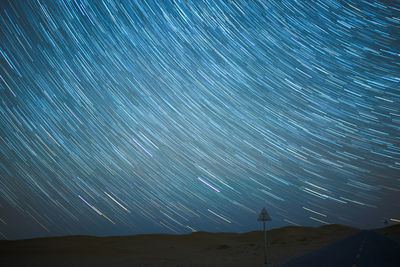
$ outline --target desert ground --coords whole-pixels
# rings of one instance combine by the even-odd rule
[[[400,224],[397,224],[383,228],[377,229],[375,231],[388,237],[395,240],[396,241],[400,243]]]
[[[263,262],[263,234],[260,230],[241,234],[233,233],[217,233],[199,232],[183,235],[156,234],[112,237],[70,236],[11,241],[0,241],[0,266],[142,266],[260,266]],[[268,248],[268,263],[275,267],[289,260],[359,232],[357,229],[339,225],[328,225],[317,228],[290,226],[278,229],[274,229],[267,232]],[[400,242],[400,224],[376,231]]]

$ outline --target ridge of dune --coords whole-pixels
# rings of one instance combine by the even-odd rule
[[[128,266],[133,264],[137,266],[175,266],[180,265],[189,266],[258,266],[263,260],[263,236],[262,231],[252,231],[245,233],[223,233],[195,232],[181,235],[165,234],[144,234],[129,236],[112,236],[108,237],[78,236],[50,237],[24,240],[6,241],[0,242],[0,265],[33,266],[68,266],[72,265],[79,266],[95,265],[100,266]],[[267,231],[268,258],[270,263],[279,264],[299,255],[313,250],[356,233],[358,229],[340,225],[329,225],[316,228],[312,227],[289,226]]]

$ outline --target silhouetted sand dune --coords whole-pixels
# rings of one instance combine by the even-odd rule
[[[384,235],[395,240],[395,241],[400,242],[400,224],[397,224],[383,228],[377,229],[375,231]]]
[[[255,231],[241,234],[233,233],[217,233],[199,232],[183,235],[156,234],[113,237],[74,236],[46,238],[0,242],[0,266],[258,266],[263,263],[263,235],[261,231]],[[267,232],[268,246],[268,263],[279,264],[299,255],[303,254],[349,236],[358,232],[358,229],[337,225],[328,225],[319,228],[291,226],[278,229],[274,229]],[[397,227],[387,229],[387,234],[398,233]]]

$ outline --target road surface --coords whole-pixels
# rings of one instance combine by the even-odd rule
[[[400,243],[393,240],[373,231],[360,231],[360,232],[352,236],[317,250],[305,255],[292,260],[280,266],[284,267],[306,266],[309,267],[315,266],[354,267],[388,267],[392,266],[396,267],[400,267]]]

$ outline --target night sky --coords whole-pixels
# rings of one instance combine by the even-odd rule
[[[291,225],[317,226],[336,223],[363,228],[382,227],[384,218],[394,224],[400,217],[400,3],[396,1],[291,1],[142,1],[2,1],[0,7],[0,239],[16,239],[43,236],[82,234],[89,235],[126,235],[142,233],[188,233],[192,231],[243,232],[262,229],[256,219],[264,206],[272,218],[269,228]]]

